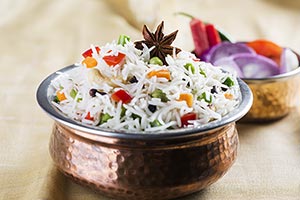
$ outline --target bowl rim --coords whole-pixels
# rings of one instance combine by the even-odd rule
[[[240,87],[242,98],[241,102],[238,107],[226,115],[220,120],[216,120],[201,126],[192,128],[183,128],[171,130],[152,132],[147,132],[121,131],[97,127],[98,126],[89,125],[76,121],[68,117],[56,108],[51,103],[53,96],[48,92],[51,88],[51,81],[58,77],[60,73],[66,72],[79,66],[75,64],[72,64],[57,71],[47,76],[40,84],[37,89],[36,94],[36,99],[38,104],[54,121],[76,130],[80,131],[97,136],[101,136],[117,138],[122,139],[137,139],[148,140],[159,139],[159,140],[180,138],[193,136],[206,133],[209,131],[223,127],[228,124],[235,122],[244,116],[250,109],[252,105],[253,100],[253,96],[251,90],[245,82],[239,78],[237,78]]]
[[[280,74],[273,76],[261,78],[240,78],[247,83],[253,83],[258,82],[256,83],[267,82],[280,81],[284,80],[293,76],[299,75],[300,73],[300,66],[297,67],[297,68],[291,71],[281,74]],[[300,60],[299,61],[300,63]]]

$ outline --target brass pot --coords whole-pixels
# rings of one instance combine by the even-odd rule
[[[54,162],[60,171],[78,183],[90,187],[107,196],[120,199],[170,199],[186,195],[200,190],[215,182],[227,172],[237,158],[238,138],[235,122],[245,115],[252,105],[252,97],[251,90],[242,80],[238,79],[241,90],[242,100],[239,106],[221,119],[196,128],[186,128],[156,132],[131,133],[105,129],[80,123],[68,118],[64,115],[51,104],[53,89],[50,84],[58,75],[54,72],[40,84],[37,93],[37,100],[42,109],[55,120],[50,143],[50,153]],[[59,71],[64,73],[75,66],[70,66]]]
[[[265,122],[277,120],[286,116],[296,104],[299,97],[299,84],[300,66],[298,68],[290,72],[266,78],[254,79],[243,79],[248,85],[251,89],[253,94],[253,104],[251,108],[242,121],[247,122]]]

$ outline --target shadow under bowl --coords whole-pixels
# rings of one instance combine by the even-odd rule
[[[156,132],[146,132],[132,133],[100,128],[79,123],[67,117],[53,106],[52,102],[54,90],[51,86],[51,81],[58,77],[58,73],[53,73],[41,83],[37,91],[37,100],[42,109],[55,121],[50,141],[50,154],[57,168],[77,183],[87,186],[107,196],[119,199],[170,199],[190,194],[205,188],[220,179],[229,169],[236,159],[239,141],[235,122],[245,115],[251,107],[252,101],[252,94],[250,88],[242,80],[238,79],[242,96],[242,100],[239,106],[221,119],[196,128],[186,128]],[[73,65],[60,70],[58,72],[66,72],[76,67]]]

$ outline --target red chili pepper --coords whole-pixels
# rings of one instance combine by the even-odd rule
[[[122,53],[118,53],[118,55],[116,56],[111,56],[113,55],[108,56],[104,56],[103,59],[109,66],[114,66],[121,63],[124,59],[126,55]]]
[[[194,18],[190,21],[190,26],[194,43],[195,47],[195,53],[197,57],[201,57],[200,56],[203,52],[209,48],[209,44],[206,31],[205,25],[201,20]]]
[[[90,49],[86,50],[83,54],[82,52],[82,56],[85,58],[88,57],[92,57],[92,53],[93,53],[92,49]],[[100,49],[97,45],[95,48],[98,54],[99,54],[100,50]]]
[[[113,100],[117,102],[122,101],[122,103],[126,104],[130,102],[132,99],[132,98],[125,90],[121,89],[117,91],[112,94],[111,97]]]
[[[196,113],[191,112],[186,114],[185,113],[182,117],[181,115],[181,126],[183,127],[188,125],[189,124],[188,121],[191,120],[195,120],[196,118]]]
[[[220,43],[221,41],[218,31],[216,30],[213,24],[208,24],[205,26],[208,40],[209,44],[209,47],[211,47],[215,45]]]
[[[90,120],[93,121],[94,119],[90,114],[90,112],[88,112],[85,118],[86,120]]]

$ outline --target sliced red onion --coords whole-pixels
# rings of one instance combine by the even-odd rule
[[[213,65],[218,66],[219,66],[223,69],[227,71],[232,73],[236,73],[238,77],[243,78],[244,76],[241,70],[234,60],[233,61],[233,56],[229,56],[231,57],[226,57],[219,59],[213,63]]]
[[[223,42],[213,47],[209,52],[210,54],[209,58],[209,62],[213,63],[218,60],[222,58],[231,56],[239,53],[243,53],[256,54],[254,50],[251,48],[242,43],[235,43]]]
[[[259,55],[252,54],[246,53],[247,54],[242,53],[244,54],[237,54],[232,56],[235,63],[238,65],[244,76],[244,78],[264,78],[280,74],[278,65],[272,60],[266,57]]]
[[[281,55],[280,62],[280,73],[285,73],[293,70],[299,67],[299,61],[297,56],[292,50],[288,48],[284,48]]]

